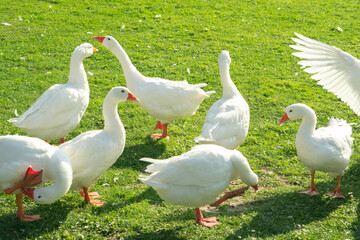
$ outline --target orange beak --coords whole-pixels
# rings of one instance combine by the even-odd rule
[[[98,48],[97,50],[94,46],[93,49],[93,53],[97,52],[98,50]]]
[[[254,186],[251,187],[256,191],[258,190],[258,185],[254,185]]]
[[[128,95],[128,96],[127,100],[130,101],[139,102],[139,101],[133,94],[129,92]]]
[[[103,36],[97,36],[92,38],[101,43],[103,43],[103,40],[106,38]]]
[[[36,188],[23,188],[22,191],[22,193],[26,195],[32,199],[34,199],[34,189]]]
[[[279,123],[277,124],[280,125],[285,122],[291,119],[288,118],[288,116],[285,112]]]

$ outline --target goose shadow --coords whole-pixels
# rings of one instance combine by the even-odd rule
[[[123,239],[130,240],[147,239],[166,240],[170,240],[168,239],[175,240],[184,240],[188,238],[180,237],[178,236],[177,231],[181,230],[179,229],[181,228],[174,228],[176,229],[168,230],[163,230],[151,233],[149,233],[137,235],[130,236]]]
[[[323,192],[319,190],[320,194],[315,196],[310,196],[296,192],[282,193],[260,200],[250,203],[233,206],[233,209],[240,209],[247,215],[253,215],[251,221],[246,223],[242,224],[240,228],[226,238],[227,239],[250,238],[266,238],[281,234],[285,234],[291,231],[302,228],[302,226],[312,222],[322,220],[329,216],[332,212],[340,207],[348,201],[349,201],[349,196],[345,199],[334,199],[329,196],[325,197]],[[220,211],[221,215],[230,216],[235,216],[240,213],[232,210],[225,206],[221,206]],[[325,183],[321,184],[317,184],[317,189],[326,189],[329,185]]]
[[[37,205],[33,208],[29,209],[28,204],[24,200],[25,214],[30,215],[41,214],[41,219],[37,221],[31,222],[24,222],[15,217],[16,215],[16,204],[13,205],[14,209],[9,213],[0,215],[0,224],[1,228],[0,233],[1,234],[0,239],[32,239],[42,235],[46,233],[52,232],[58,229],[66,220],[68,216],[69,212],[73,210],[73,207],[68,205],[67,201],[61,199],[51,204]]]
[[[138,159],[145,157],[154,158],[158,158],[166,150],[166,146],[164,142],[158,141],[154,141],[149,138],[145,138],[143,144],[134,145],[129,147],[125,147],[124,151],[118,160],[114,163],[112,167],[119,168],[131,168],[138,171],[143,171],[145,167],[149,164]]]
[[[345,184],[351,189],[352,193],[353,196],[357,203],[356,210],[356,219],[352,224],[352,231],[354,239],[359,240],[360,240],[360,203],[358,199],[360,199],[360,189],[359,191],[360,180],[359,175],[360,177],[360,163],[358,162],[357,162],[351,166],[346,172],[344,176],[346,180]]]

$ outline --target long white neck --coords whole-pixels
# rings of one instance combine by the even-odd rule
[[[119,139],[119,141],[125,141],[125,130],[123,125],[120,119],[117,111],[118,101],[115,100],[111,93],[109,93],[105,98],[103,105],[103,113],[105,125],[104,130],[106,132],[110,135],[115,137]]]
[[[253,186],[257,184],[258,182],[258,178],[256,174],[252,171],[248,162],[244,156],[239,152],[235,150],[234,149],[233,155],[231,158],[234,168],[234,177],[235,177],[239,176],[242,181],[247,185],[249,186]]]
[[[131,75],[133,77],[130,79],[140,79],[143,77],[142,75],[136,68],[132,63],[129,57],[125,51],[122,47],[117,41],[109,50],[116,56],[122,66],[123,71],[126,79],[127,85],[129,84],[129,79],[127,76]]]
[[[240,95],[240,94],[237,88],[231,79],[229,69],[230,71],[230,65],[226,63],[219,63],[219,68],[220,78],[223,90],[223,97],[230,97],[234,95]]]
[[[306,111],[302,119],[302,121],[297,134],[313,134],[315,130],[317,121],[317,118],[315,112],[312,110],[310,109]]]
[[[69,189],[71,185],[72,181],[72,169],[70,161],[64,161],[62,160],[68,157],[65,153],[61,153],[54,161],[50,161],[46,169],[47,173],[49,179],[53,180],[53,185],[46,187],[39,187],[35,189],[34,194],[35,195],[35,191],[40,191],[46,193],[46,199],[38,199],[34,198],[35,202],[47,204],[55,201],[64,195]],[[59,151],[61,150],[56,150]]]
[[[68,83],[69,83],[83,89],[89,89],[87,77],[84,67],[83,62],[83,58],[79,53],[75,52],[73,52],[73,53],[70,60],[70,71],[68,79]]]

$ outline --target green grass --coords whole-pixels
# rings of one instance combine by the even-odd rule
[[[119,62],[111,53],[91,38],[98,35],[110,35],[116,38],[127,52],[138,70],[145,75],[208,84],[204,89],[217,92],[204,101],[195,115],[190,118],[175,120],[169,127],[171,136],[169,140],[153,141],[148,138],[157,121],[133,103],[120,103],[119,113],[127,132],[126,147],[121,157],[96,183],[91,189],[100,193],[108,203],[101,208],[84,205],[78,192],[70,192],[51,205],[38,205],[27,198],[24,202],[26,214],[41,214],[43,219],[32,223],[23,223],[14,218],[16,211],[15,197],[0,193],[0,239],[256,239],[360,239],[360,226],[358,218],[360,212],[359,126],[360,119],[342,102],[315,83],[299,66],[289,47],[296,32],[338,47],[359,58],[359,14],[360,2],[356,0],[293,1],[289,0],[167,1],[77,1],[63,0],[41,1],[22,1],[0,2],[1,20],[12,26],[0,25],[0,110],[1,134],[26,134],[6,121],[14,115],[15,108],[21,115],[50,85],[66,82],[69,69],[69,59],[74,48],[84,42],[91,42],[100,51],[84,61],[85,69],[95,74],[88,77],[90,88],[90,104],[78,128],[67,136],[70,139],[83,132],[104,127],[101,109],[103,98],[112,87],[126,85]],[[215,216],[223,223],[209,230],[195,223],[194,210],[168,204],[160,199],[154,190],[142,184],[137,178],[147,164],[137,160],[142,157],[165,158],[183,153],[195,145],[193,140],[200,132],[207,110],[221,95],[217,61],[221,50],[229,50],[232,60],[231,77],[250,106],[251,116],[249,135],[240,149],[260,178],[260,190],[256,193],[251,191],[217,208],[216,212],[204,212],[205,216]],[[297,157],[294,143],[299,121],[289,122],[281,126],[277,125],[286,106],[298,102],[305,103],[314,109],[318,117],[318,126],[325,126],[330,116],[339,117],[353,123],[354,150],[351,163],[342,180],[342,189],[346,200],[332,199],[323,193],[335,188],[336,180],[318,172],[315,179],[320,195],[311,197],[296,193],[309,185],[311,175]],[[232,183],[231,189],[242,183],[238,180]],[[344,32],[336,30],[339,25]]]

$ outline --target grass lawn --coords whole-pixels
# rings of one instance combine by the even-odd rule
[[[120,103],[118,111],[127,132],[126,148],[119,159],[90,189],[99,192],[107,203],[101,208],[85,205],[79,193],[71,191],[51,205],[38,205],[28,199],[24,200],[25,214],[41,214],[42,220],[26,224],[14,218],[16,211],[15,197],[0,193],[0,239],[321,239],[360,239],[360,227],[358,216],[360,212],[359,119],[346,104],[311,80],[310,75],[302,71],[289,46],[296,32],[338,47],[359,58],[360,29],[359,20],[360,0],[329,0],[315,1],[276,0],[180,1],[138,0],[128,1],[14,0],[0,2],[1,23],[0,30],[0,134],[26,134],[6,121],[15,116],[15,108],[20,115],[52,84],[67,82],[70,56],[75,47],[85,42],[91,42],[100,51],[84,60],[85,69],[94,75],[88,75],[90,90],[90,103],[80,125],[66,137],[70,139],[85,131],[103,128],[102,101],[109,90],[115,86],[125,86],[125,81],[119,61],[92,36],[110,35],[116,38],[126,51],[136,67],[145,75],[177,80],[186,80],[193,84],[207,82],[206,91],[215,90],[211,98],[204,100],[196,114],[190,118],[176,120],[169,125],[170,139],[157,141],[149,140],[157,121],[133,103]],[[250,106],[251,119],[248,137],[239,149],[247,158],[260,180],[258,193],[251,191],[216,208],[204,208],[205,217],[216,216],[222,224],[209,229],[195,223],[195,214],[192,209],[171,205],[161,200],[154,190],[141,183],[138,178],[148,164],[138,161],[140,157],[165,158],[183,153],[195,145],[194,138],[199,135],[208,108],[222,95],[217,62],[221,50],[229,50],[232,60],[230,76]],[[310,185],[310,173],[296,156],[295,138],[300,122],[293,121],[277,126],[287,105],[302,102],[316,110],[319,126],[325,126],[332,115],[353,122],[354,151],[350,165],[342,180],[342,190],[346,199],[332,199],[324,193],[336,187],[336,179],[318,171],[314,180],[321,195],[311,197],[296,193]],[[243,184],[239,180],[233,182],[229,188],[236,188]]]

